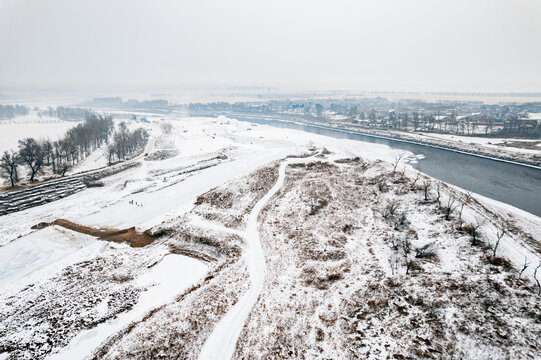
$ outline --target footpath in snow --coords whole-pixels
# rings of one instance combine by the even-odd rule
[[[219,322],[212,333],[206,341],[199,356],[200,360],[230,359],[234,353],[237,341],[241,333],[249,314],[256,302],[263,288],[266,270],[265,258],[259,237],[258,226],[258,217],[261,211],[267,203],[277,192],[283,185],[285,178],[285,172],[290,160],[287,160],[281,163],[279,170],[279,177],[275,184],[264,197],[259,200],[252,210],[249,216],[245,237],[247,245],[243,253],[243,257],[248,269],[251,282],[251,286],[248,290],[225,316]]]

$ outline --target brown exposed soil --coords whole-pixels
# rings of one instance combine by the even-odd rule
[[[120,243],[124,242],[128,243],[131,247],[143,247],[153,242],[157,237],[151,234],[149,230],[147,230],[142,233],[137,233],[134,227],[119,230],[119,229],[110,228],[104,229],[96,229],[91,227],[80,225],[65,219],[57,219],[49,225],[56,225],[81,233],[97,237],[103,240]]]
[[[541,141],[506,141],[502,144],[498,144],[505,147],[521,148],[523,149],[540,150],[541,152],[541,147],[538,146],[541,144]]]

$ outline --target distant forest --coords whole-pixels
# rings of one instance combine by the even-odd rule
[[[40,117],[43,116],[57,117],[62,120],[79,120],[87,118],[92,112],[88,110],[83,108],[68,108],[60,106],[54,108],[50,107],[44,110],[35,109]]]
[[[58,106],[57,108],[49,107],[45,109],[34,108],[33,110],[41,117],[43,116],[56,117],[62,120],[83,120],[91,113],[88,109],[80,108],[75,108]],[[28,114],[30,110],[27,106],[21,105],[0,105],[0,119],[12,119],[21,116],[29,115]]]
[[[25,106],[21,105],[0,105],[0,119],[10,119],[14,118],[18,116],[24,116],[28,114],[29,112],[29,108]]]

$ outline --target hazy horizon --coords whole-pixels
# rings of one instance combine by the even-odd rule
[[[163,1],[157,2],[135,1],[22,1],[0,0],[0,45],[4,51],[0,61],[0,87],[19,89],[73,89],[93,91],[118,91],[135,89],[222,88],[276,88],[285,91],[349,89],[353,90],[413,92],[541,92],[541,67],[537,66],[541,53],[541,2],[532,0],[510,1],[401,1],[395,0],[358,2],[288,1],[260,2],[235,0],[230,2]]]

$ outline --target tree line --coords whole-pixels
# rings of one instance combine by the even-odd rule
[[[11,119],[16,117],[17,116],[22,116],[26,115],[30,112],[29,111],[28,107],[21,105],[0,105],[0,119]]]
[[[58,106],[57,108],[49,107],[47,109],[41,110],[36,108],[34,109],[40,117],[43,116],[57,117],[62,120],[77,120],[84,119],[92,113],[88,110],[83,108],[75,108]]]
[[[133,156],[139,151],[141,151],[148,141],[148,133],[143,128],[139,128],[133,131],[129,130],[125,122],[121,122],[119,125],[119,129],[114,135],[112,142],[108,145],[106,153],[109,165],[113,162],[116,156],[117,161],[121,161]]]
[[[18,151],[5,151],[0,158],[0,173],[10,181],[12,187],[19,181],[18,166],[21,165],[29,169],[29,181],[34,181],[36,174],[43,173],[44,167],[50,167],[52,173],[63,176],[69,168],[83,160],[91,153],[102,146],[108,144],[111,137],[113,136],[112,146],[119,150],[124,157],[132,153],[134,146],[141,146],[141,138],[147,139],[145,130],[139,129],[132,133],[128,131],[125,123],[120,124],[119,131],[113,134],[114,126],[112,118],[87,113],[86,117],[84,122],[68,130],[63,138],[56,141],[44,140],[37,140],[33,138],[26,138],[19,141]]]

